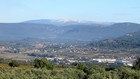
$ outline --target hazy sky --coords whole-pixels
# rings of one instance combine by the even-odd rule
[[[140,23],[140,0],[0,0],[0,22],[18,22],[27,20],[38,19],[72,19],[85,20],[101,22],[133,22]]]

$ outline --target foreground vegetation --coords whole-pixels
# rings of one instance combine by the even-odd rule
[[[34,61],[34,65],[32,67],[30,66],[25,65],[21,65],[17,67],[14,67],[7,64],[0,64],[0,79],[140,79],[140,59],[139,59],[135,62],[133,67],[122,67],[115,69],[110,68],[101,66],[94,66],[96,65],[91,66],[87,66],[83,63],[75,63],[70,66],[62,66],[53,64],[45,59],[44,58],[42,59],[37,59]],[[16,62],[15,65],[18,62],[16,61],[14,61],[15,62]],[[11,63],[10,61],[11,64],[13,62],[13,59]]]

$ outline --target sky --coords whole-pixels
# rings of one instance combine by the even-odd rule
[[[45,19],[62,19],[79,20],[91,21],[100,22],[131,22],[140,23],[140,0],[0,0],[0,22],[20,22],[28,20]]]

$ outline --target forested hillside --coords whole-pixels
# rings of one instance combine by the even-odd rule
[[[114,39],[108,39],[97,42],[93,42],[89,44],[90,46],[104,48],[139,48],[140,46],[140,31],[132,33],[129,33],[124,36]]]

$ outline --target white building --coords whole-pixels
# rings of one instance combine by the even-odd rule
[[[96,61],[100,63],[115,63],[116,61],[116,59],[92,59],[92,61]]]

